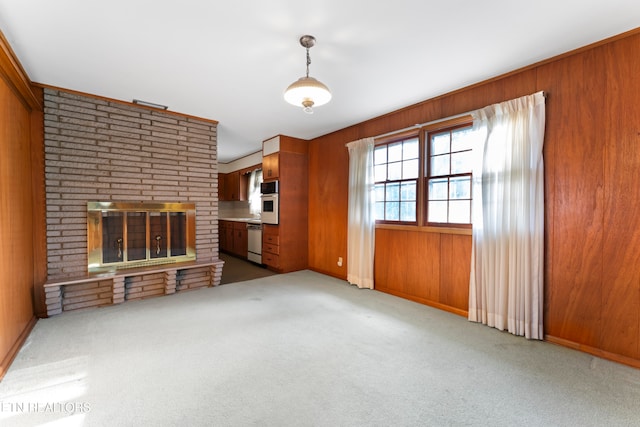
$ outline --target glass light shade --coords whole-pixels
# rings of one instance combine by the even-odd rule
[[[289,103],[293,105],[307,107],[303,103],[306,101],[312,101],[312,106],[320,106],[329,102],[332,96],[327,86],[312,77],[302,77],[293,83],[285,90],[284,99]]]

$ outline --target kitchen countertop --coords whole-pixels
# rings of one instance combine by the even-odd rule
[[[250,217],[239,218],[233,217],[227,217],[223,218],[219,218],[219,220],[229,221],[240,222],[255,224],[261,224],[261,222],[260,218]]]

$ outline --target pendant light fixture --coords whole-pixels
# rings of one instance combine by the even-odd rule
[[[309,76],[309,66],[311,62],[309,53],[309,49],[315,45],[315,37],[309,35],[305,35],[300,38],[300,43],[306,50],[306,76],[300,78],[285,89],[284,98],[290,104],[303,107],[304,113],[313,114],[313,106],[320,106],[329,102],[332,96],[327,86],[314,78]]]

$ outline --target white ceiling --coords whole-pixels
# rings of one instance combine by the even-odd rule
[[[399,0],[374,2],[370,0],[271,0],[217,1],[195,0],[0,0],[0,27],[32,81],[130,102],[134,98],[168,105],[170,110],[218,121],[218,159],[224,163],[260,150],[263,140],[280,133],[310,139],[423,100],[455,90],[640,26],[640,0],[485,0]],[[332,101],[309,115],[283,101],[283,89],[305,73],[305,51],[297,41],[302,34],[315,35],[317,42],[311,53],[310,75],[325,83],[333,93]]]

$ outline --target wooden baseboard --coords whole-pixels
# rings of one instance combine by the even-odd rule
[[[320,269],[309,267],[308,269],[315,272],[329,276],[342,280],[345,280],[346,282],[346,276],[342,276],[331,272]]]
[[[422,304],[445,311],[464,317],[468,317],[468,311],[463,310],[440,303],[432,301],[422,298],[402,293],[397,291],[384,288],[375,288],[375,290],[413,301]]]
[[[0,365],[0,382],[8,370],[11,364],[17,355],[20,349],[26,340],[38,320],[34,315],[25,328],[2,361]]]
[[[625,356],[613,353],[600,349],[568,340],[549,335],[545,335],[545,341],[565,347],[569,348],[593,355],[608,360],[630,366],[636,368],[640,368],[640,360]]]

